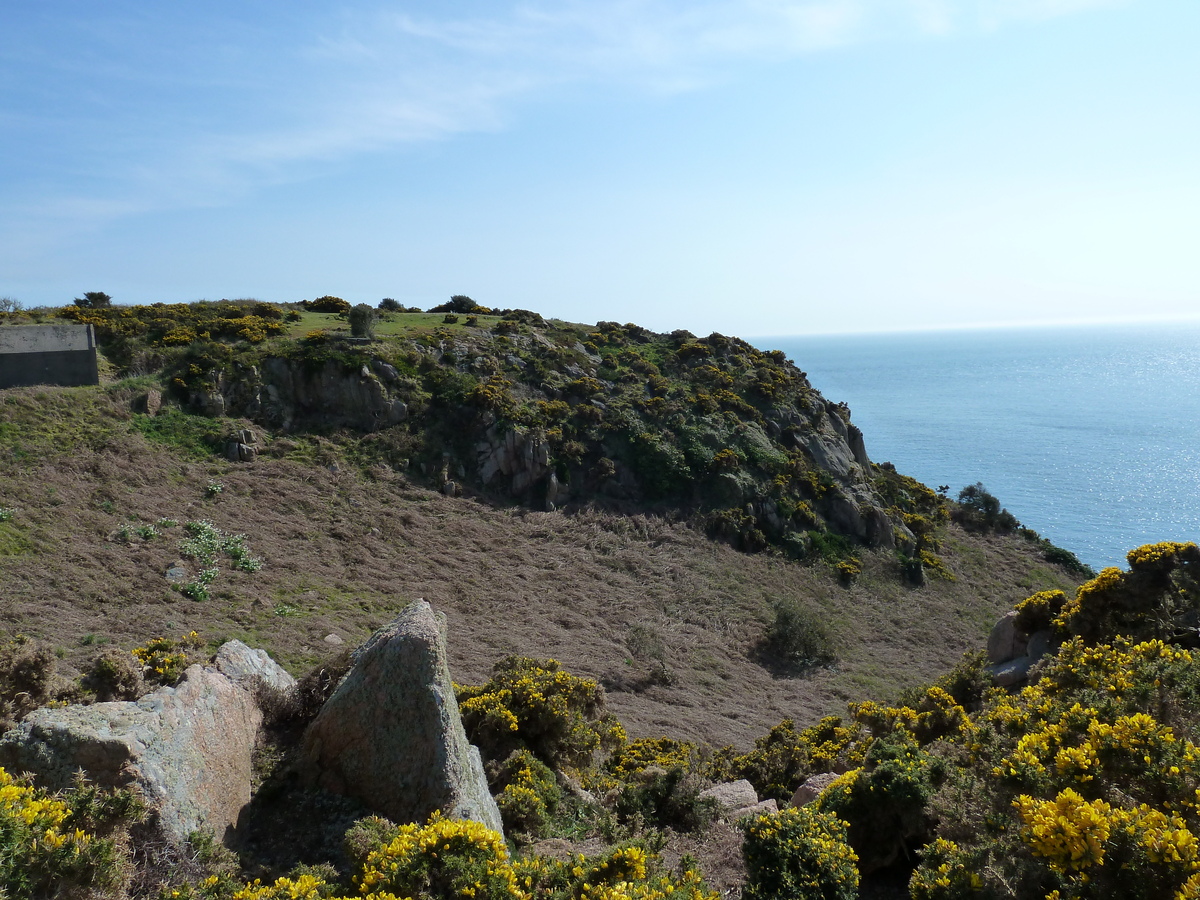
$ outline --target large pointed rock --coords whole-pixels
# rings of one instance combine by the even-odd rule
[[[466,738],[448,669],[444,618],[422,599],[404,609],[393,622],[376,632],[354,655],[351,668],[304,734],[302,772],[308,782],[331,792],[355,798],[369,808],[398,823],[423,821],[436,809],[453,818],[472,819],[501,832],[500,812],[489,792],[479,752]]]
[[[82,770],[90,780],[106,787],[137,786],[156,811],[162,836],[180,844],[194,831],[212,831],[221,840],[250,800],[253,752],[262,714],[255,696],[260,682],[285,690],[295,682],[265,654],[235,641],[222,646],[212,667],[192,665],[177,686],[160,688],[136,701],[38,709],[0,739],[0,767],[32,773],[40,784],[56,791],[68,787],[76,771]]]

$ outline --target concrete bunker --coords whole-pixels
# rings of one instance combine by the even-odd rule
[[[0,328],[0,388],[45,384],[65,386],[94,385],[99,383],[97,352],[93,326],[89,324],[56,324],[52,325],[6,326]]]

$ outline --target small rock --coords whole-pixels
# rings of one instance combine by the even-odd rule
[[[324,643],[334,646],[341,646],[346,642],[341,637],[334,633],[330,633],[323,638]]]
[[[759,804],[759,798],[754,788],[748,780],[743,779],[735,782],[718,784],[698,794],[699,799],[715,799],[722,814],[740,810]]]
[[[179,583],[185,581],[190,577],[187,569],[182,562],[175,562],[166,571],[165,576],[167,581],[171,583]]]
[[[795,807],[805,806],[816,800],[823,791],[839,777],[836,773],[828,772],[811,776],[797,788],[790,801],[790,806]]]
[[[739,819],[751,816],[757,816],[775,814],[779,812],[778,804],[775,799],[769,798],[754,805],[736,810],[731,817]]]
[[[989,666],[988,670],[995,684],[1004,687],[1010,687],[1018,684],[1026,679],[1034,661],[1029,656],[1021,656],[1000,664]]]

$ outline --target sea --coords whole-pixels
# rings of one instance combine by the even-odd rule
[[[847,402],[873,462],[891,461],[898,470],[935,488],[947,485],[953,498],[963,486],[980,482],[1025,525],[1095,568],[1125,565],[1126,552],[1143,544],[1167,540],[1200,542],[1200,322],[1172,324],[1003,329],[857,335],[752,338],[755,347],[783,350],[828,400]]]

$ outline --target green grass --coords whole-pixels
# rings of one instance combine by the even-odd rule
[[[99,401],[103,391],[100,387],[42,389],[13,389],[0,396],[0,459],[20,462],[84,450],[96,451],[121,435],[121,420],[111,415],[111,405]]]
[[[177,450],[194,459],[207,459],[219,451],[222,437],[222,428],[219,421],[201,416],[191,415],[178,410],[168,409],[153,417],[141,415],[135,417],[131,423],[131,429],[143,435],[149,442]]]
[[[396,337],[417,337],[430,334],[439,329],[455,332],[462,332],[468,330],[465,323],[468,316],[460,314],[458,324],[448,324],[444,323],[445,313],[409,313],[397,312],[384,314],[375,324],[375,334],[377,338]],[[313,330],[325,330],[332,334],[351,335],[348,320],[331,313],[301,312],[299,321],[285,323],[287,330],[286,335],[293,339],[302,339]],[[477,329],[491,329],[501,318],[493,315],[479,315]]]
[[[35,545],[13,522],[9,521],[0,522],[0,556],[17,556],[32,553]]]

